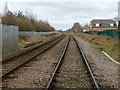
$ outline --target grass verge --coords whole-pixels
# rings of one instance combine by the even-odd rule
[[[76,35],[78,36],[91,43],[92,43],[92,47],[96,49],[98,51],[104,51],[109,54],[112,58],[119,62],[120,62],[120,59],[118,58],[120,51],[118,49],[119,46],[118,41],[117,39],[109,37],[110,36],[105,36],[91,35],[83,33],[79,34]]]
[[[4,53],[2,53],[2,57],[5,57],[3,58],[8,57],[14,54],[19,52],[19,51],[24,49],[24,48],[27,44],[34,43],[42,41],[49,40],[57,36],[58,35],[51,35],[49,36],[35,36],[29,37],[23,36],[19,37],[18,49],[16,50],[8,51],[4,51]]]

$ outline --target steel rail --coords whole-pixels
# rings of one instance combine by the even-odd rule
[[[72,36],[75,41],[80,52],[86,65],[91,77],[93,82],[96,89],[99,90],[99,86],[95,78],[90,65],[84,53],[83,52],[82,48],[80,46],[74,36]]]
[[[46,90],[48,90],[53,87],[51,86],[55,77],[56,73],[57,73],[58,69],[60,66],[63,60],[68,47],[70,40],[70,36],[69,39],[65,46],[63,51],[61,57],[60,57],[56,67],[55,68],[54,72],[53,72],[51,77],[45,89]]]
[[[62,36],[57,36],[59,37],[54,38],[51,40],[49,40],[45,42],[36,44],[33,46],[26,48],[25,49],[20,51],[16,54],[6,58],[1,61],[3,62],[0,62],[1,63],[5,63],[14,59],[15,58],[27,53],[29,53],[31,51],[41,47],[45,45],[51,43],[49,42],[54,41],[61,37]]]
[[[51,77],[45,89],[46,90],[51,90],[52,89],[52,85],[54,81],[54,79],[61,64],[63,60],[68,47],[70,40],[70,36],[69,39],[65,47],[59,60],[58,63],[55,68],[54,72],[53,72]],[[94,89],[99,90],[99,86],[93,74],[92,70],[88,61],[87,58],[86,58],[84,53],[83,52],[76,39],[72,36],[74,40],[75,41],[80,53],[82,56],[85,63],[85,65],[86,65],[92,79],[93,83],[95,87]]]
[[[24,62],[11,70],[11,71],[8,72],[3,75],[2,74],[2,78],[1,76],[0,78],[4,79],[7,78],[8,75],[12,73],[18,69],[22,66],[24,65],[36,57],[40,54],[44,52],[56,44],[64,38],[66,36],[60,37],[57,39],[56,38],[56,43],[54,39],[54,41],[51,41],[51,43],[54,42],[52,45],[47,47],[41,51],[37,53],[29,59]],[[46,44],[47,46],[50,42],[47,44]]]

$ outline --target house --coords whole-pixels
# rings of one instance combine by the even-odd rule
[[[93,31],[97,31],[110,30],[117,30],[117,26],[116,21],[115,21],[112,19],[93,19],[90,23],[90,30]]]

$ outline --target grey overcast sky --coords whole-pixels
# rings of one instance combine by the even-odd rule
[[[65,30],[71,27],[72,27],[73,23],[78,22],[82,25],[87,24],[89,24],[90,20],[95,19],[112,19],[117,16],[118,16],[118,1],[120,0],[1,0],[0,5],[0,13],[3,13],[3,10],[5,6],[5,2],[7,2],[8,6],[8,9],[14,12],[20,10],[24,12],[24,14],[27,10],[27,12],[35,14],[38,20],[39,19],[46,21],[46,20],[53,26],[57,29],[61,29]]]

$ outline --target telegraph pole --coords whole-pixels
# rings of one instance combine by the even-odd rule
[[[120,0],[118,3],[118,30],[120,30]]]

